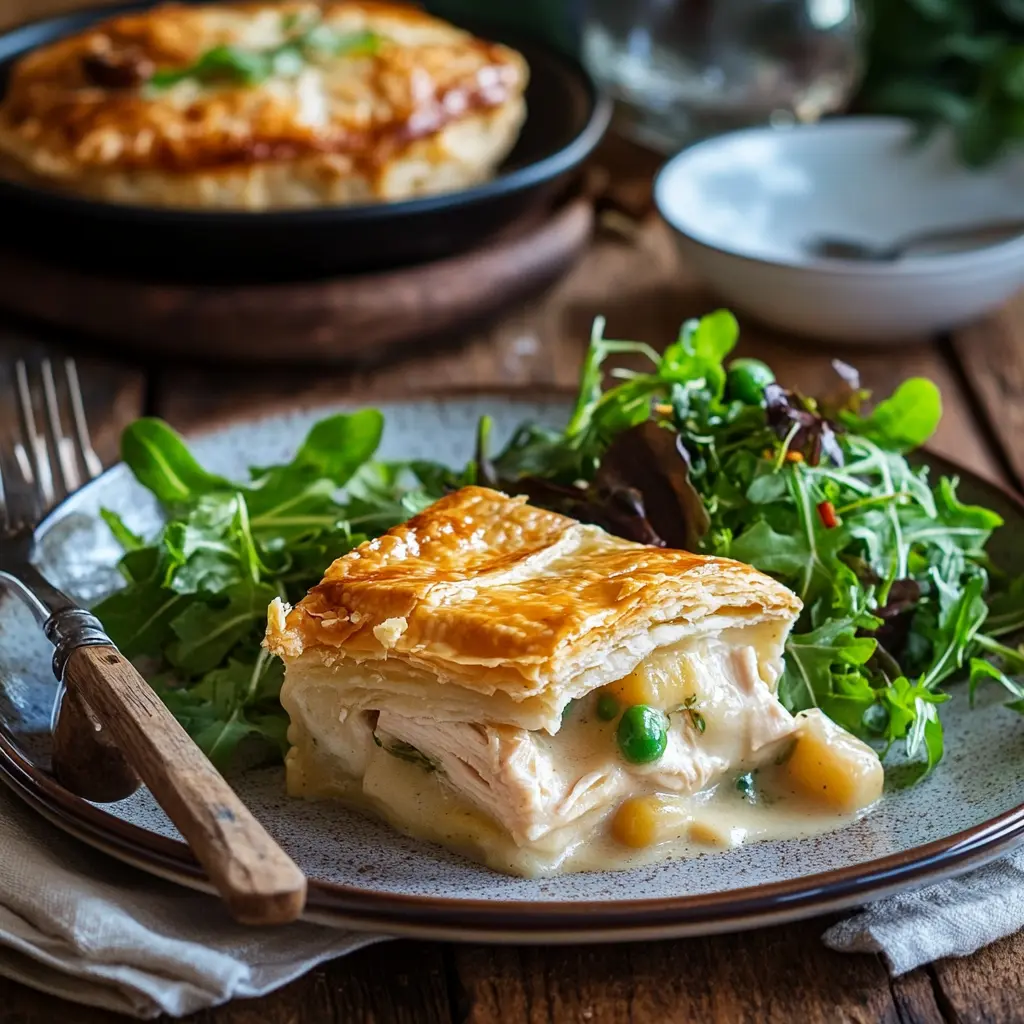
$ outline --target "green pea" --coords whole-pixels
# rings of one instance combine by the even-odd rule
[[[605,693],[598,696],[596,709],[598,718],[603,721],[612,721],[617,717],[620,709],[618,701],[612,695]]]
[[[625,710],[619,722],[617,730],[617,740],[620,751],[626,761],[636,764],[644,764],[658,760],[664,753],[667,747],[669,722],[667,717],[661,710],[645,705],[633,705]]]
[[[759,405],[763,403],[765,387],[776,379],[771,369],[762,361],[750,358],[741,358],[733,361],[729,367],[727,377],[727,389],[729,397],[749,405]]]

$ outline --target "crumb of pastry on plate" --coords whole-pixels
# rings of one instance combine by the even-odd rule
[[[369,0],[340,0],[334,3],[242,3],[200,6],[169,4],[110,18],[24,56],[13,68],[0,109],[0,176],[106,201],[192,209],[279,210],[398,200],[462,189],[489,179],[513,147],[525,117],[524,93],[529,73],[523,56],[508,47],[487,42],[412,7]]]

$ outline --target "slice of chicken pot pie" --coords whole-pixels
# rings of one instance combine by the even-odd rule
[[[270,609],[266,646],[287,665],[281,700],[290,717],[287,781],[292,796],[335,797],[376,812],[406,832],[443,843],[501,870],[526,875],[614,866],[757,837],[820,830],[871,803],[880,793],[882,770],[875,753],[819,715],[792,716],[775,697],[786,637],[802,606],[796,596],[771,578],[737,562],[632,543],[486,488],[470,487],[449,495],[401,526],[335,560],[320,583],[292,610],[277,602]],[[751,771],[771,776],[772,800],[755,800]]]

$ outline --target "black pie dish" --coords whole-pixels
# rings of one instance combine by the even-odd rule
[[[491,181],[469,189],[407,201],[277,212],[192,211],[130,205],[86,199],[41,187],[0,180],[0,220],[3,244],[94,272],[158,280],[212,283],[302,280],[399,267],[450,256],[478,246],[495,233],[551,202],[601,139],[609,123],[612,107],[580,65],[542,44],[474,24],[469,30],[519,49],[529,64],[531,76],[526,95],[528,116],[514,149]],[[115,15],[156,6],[151,0],[40,20],[0,35],[0,96],[12,65],[27,52]]]

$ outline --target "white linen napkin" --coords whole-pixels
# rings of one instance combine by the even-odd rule
[[[321,963],[386,938],[382,935],[347,932],[305,923],[278,928],[255,929],[235,924],[215,899],[155,878],[92,849],[56,829],[0,785],[0,974],[56,996],[143,1018],[165,1013],[178,1016],[238,998],[260,996],[280,987]],[[894,976],[941,957],[963,956],[1024,927],[1024,847],[1004,858],[955,879],[884,899],[826,930],[823,941],[839,951],[883,953]]]
[[[822,937],[827,946],[840,951],[883,953],[892,975],[901,975],[925,963],[942,958],[966,956],[991,943],[1024,928],[1024,847],[1005,857],[958,877],[920,889],[894,895],[868,906],[861,912],[829,928]]]
[[[236,998],[265,995],[321,963],[380,940],[385,936],[347,932],[305,923],[273,928],[244,927],[233,922],[217,900],[132,869],[60,832],[0,785],[0,974],[57,996],[144,1018],[164,1013],[182,1015]]]

